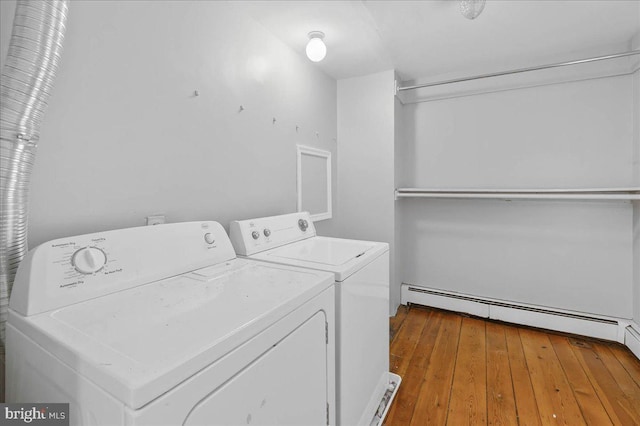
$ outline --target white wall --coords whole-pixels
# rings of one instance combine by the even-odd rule
[[[633,318],[636,323],[640,325],[640,201],[634,201],[633,206],[634,211],[633,222]],[[634,73],[633,80],[633,99],[634,121],[634,159],[635,177],[634,175],[635,186],[640,188],[640,69]],[[636,38],[640,39],[640,35]]]
[[[395,209],[394,227],[395,235],[395,263],[392,271],[391,290],[392,314],[394,314],[400,303],[400,289],[403,279],[403,272],[400,268],[403,263],[403,258],[407,255],[406,250],[405,237],[402,232],[403,229],[402,222],[405,213],[404,208],[405,204],[401,202],[395,202]],[[395,188],[405,187],[402,158],[403,160],[403,153],[406,148],[405,143],[408,141],[405,135],[404,114],[404,106],[397,96],[394,102],[394,174]],[[397,74],[395,78],[399,81]]]
[[[402,233],[407,255],[399,268],[403,273],[403,282],[499,299],[627,318],[632,316],[633,208],[630,202],[577,202],[413,199],[402,201]],[[448,188],[525,188],[628,187],[634,185],[632,80],[630,75],[481,94],[414,104],[404,106],[407,146],[403,153],[404,185],[413,187]]]
[[[394,271],[395,253],[394,228],[395,224],[394,211],[394,71],[387,71],[361,77],[338,80],[338,195],[335,234],[345,238],[389,242],[391,249],[391,266],[390,271]],[[399,302],[399,295],[394,289],[398,286],[392,285],[390,310],[393,314]]]
[[[401,268],[404,282],[433,288],[498,299],[583,312],[627,318],[631,318],[631,236],[632,210],[627,203],[576,203],[572,202],[460,200],[417,200],[401,201],[405,204],[404,227],[406,262]]]
[[[640,325],[640,201],[634,201],[633,220],[633,296],[633,318],[636,324]]]
[[[229,220],[296,211],[296,143],[336,152],[336,81],[319,71],[300,54],[288,48],[256,22],[236,10],[232,2],[92,1],[71,3],[63,57],[42,130],[30,197],[30,247],[56,237],[144,224],[144,216],[155,213],[166,213],[169,222],[209,219],[219,221],[227,227]],[[14,2],[1,1],[2,47],[0,55],[5,58],[13,18]]]
[[[559,84],[407,105],[409,149],[405,164],[407,178],[417,186],[442,187],[500,188],[505,187],[535,188],[572,187],[610,187],[630,185],[633,177],[632,144],[631,76],[622,76],[570,83]]]

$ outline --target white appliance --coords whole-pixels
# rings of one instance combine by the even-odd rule
[[[230,237],[238,255],[247,256],[251,259],[285,265],[289,265],[334,273],[336,282],[336,342],[337,424],[343,426],[381,424],[401,381],[400,377],[389,372],[389,329],[388,316],[389,294],[389,251],[387,243],[330,238],[318,236],[308,213],[302,212],[292,214],[232,222],[230,226]]]
[[[332,274],[237,258],[225,231],[217,222],[192,222],[118,230],[60,239],[43,244],[29,252],[18,271],[11,299],[7,330],[7,402],[69,402],[72,425],[318,425],[335,424],[335,391],[334,282]]]

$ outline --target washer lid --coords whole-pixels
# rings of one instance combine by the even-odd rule
[[[297,260],[334,266],[338,266],[343,265],[349,261],[359,257],[375,247],[374,243],[350,240],[344,240],[320,238],[313,238],[308,240],[304,240],[300,242],[287,245],[283,247],[272,250],[268,256]]]
[[[313,237],[308,239],[300,241],[251,256],[251,258],[277,263],[333,272],[337,281],[342,281],[389,249],[388,245],[384,243],[324,237]]]
[[[331,274],[265,264],[241,259],[236,259],[179,276],[122,291],[57,310],[25,318],[12,310],[11,323],[61,360],[132,408],[137,409],[159,396],[248,340],[331,285],[334,280]]]

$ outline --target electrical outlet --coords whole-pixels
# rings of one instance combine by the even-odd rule
[[[157,225],[166,223],[166,219],[165,215],[152,215],[146,217],[146,225],[148,226],[153,225]]]

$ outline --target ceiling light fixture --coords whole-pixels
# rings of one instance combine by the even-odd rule
[[[306,47],[306,52],[307,56],[310,60],[314,62],[318,62],[324,59],[326,55],[327,50],[326,46],[323,41],[324,33],[319,31],[313,31],[308,34],[309,40]]]
[[[486,0],[460,0],[460,10],[462,15],[467,18],[471,20],[475,19],[480,15],[483,10],[485,6]]]

